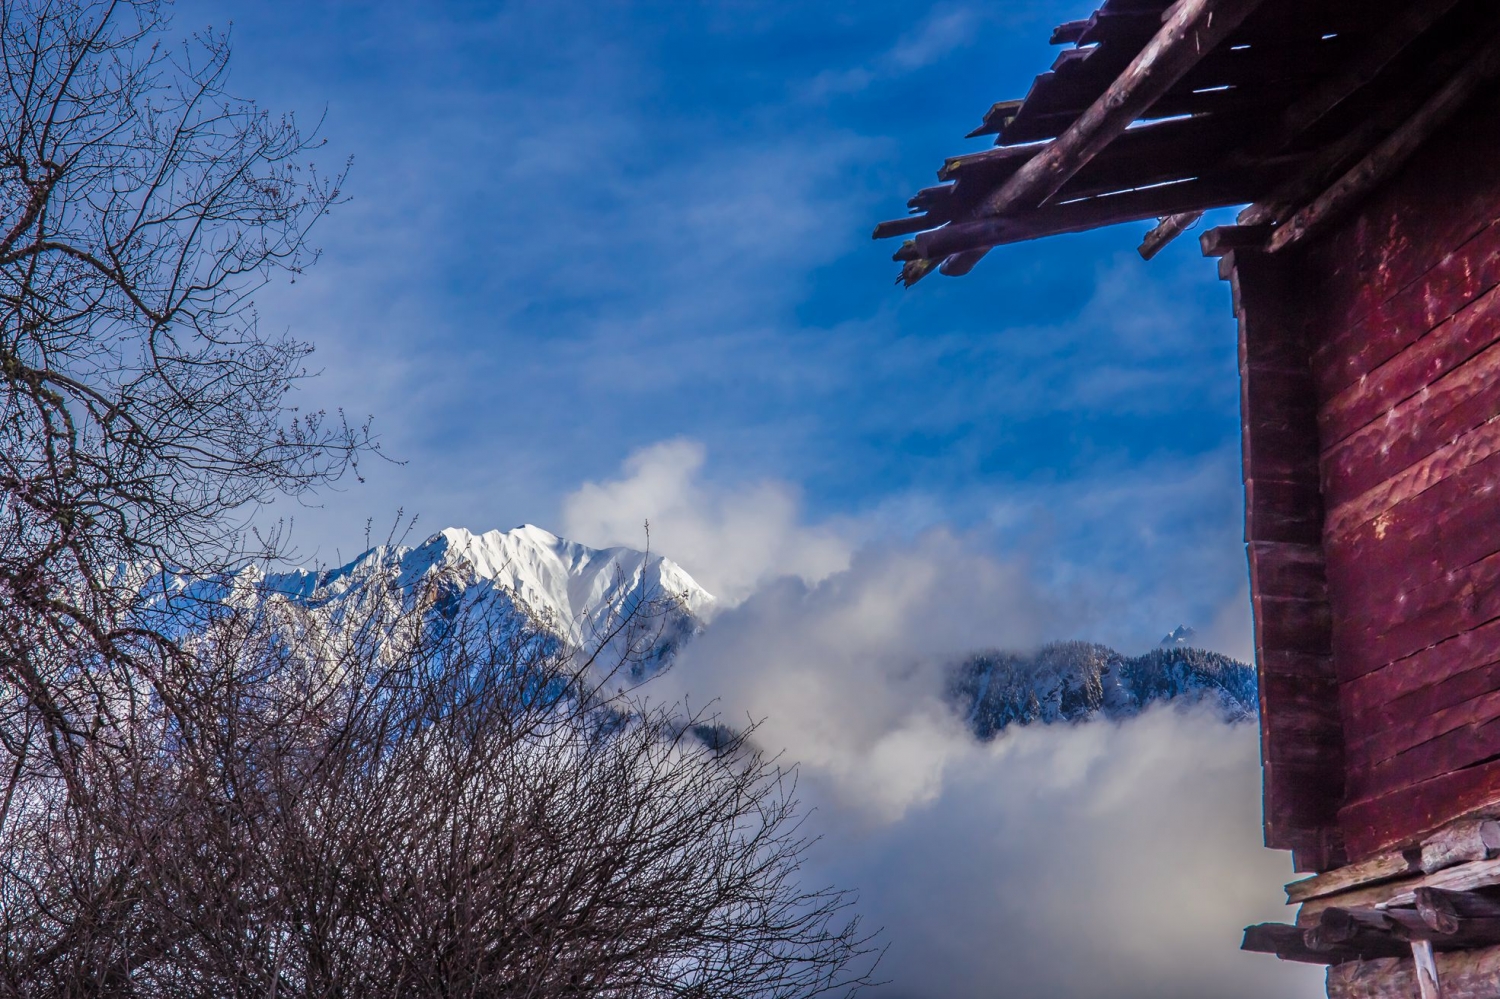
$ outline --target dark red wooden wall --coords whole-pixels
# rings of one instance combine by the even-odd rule
[[[1316,244],[1291,254],[1236,251],[1230,261],[1241,326],[1247,525],[1262,693],[1268,844],[1297,850],[1299,868],[1324,869],[1398,843],[1500,798],[1500,101],[1488,95],[1427,144],[1401,172]]]

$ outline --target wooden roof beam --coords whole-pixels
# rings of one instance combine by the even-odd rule
[[[1267,247],[1272,253],[1301,243],[1321,230],[1399,169],[1422,144],[1457,113],[1479,89],[1500,76],[1500,35],[1496,35],[1487,44],[1410,118],[1314,200],[1300,209],[1272,234]]]
[[[1144,114],[1173,85],[1242,23],[1263,0],[1178,0],[1164,15],[1162,27],[1098,99],[1084,113],[982,203],[977,216],[996,216],[1039,208],[1085,165]],[[908,286],[929,272],[939,261],[909,261],[901,278]]]
[[[1073,175],[1139,118],[1188,71],[1243,22],[1263,0],[1179,0],[1165,15],[1163,26],[1096,101],[1058,137],[983,202],[978,215],[999,216],[1011,211],[1037,208],[1059,190]]]
[[[1347,70],[1325,82],[1287,109],[1278,125],[1268,136],[1253,144],[1259,154],[1274,153],[1286,147],[1298,136],[1319,122],[1331,111],[1375,79],[1386,66],[1461,0],[1421,0],[1406,8],[1383,28]],[[1169,216],[1147,234],[1139,248],[1142,258],[1149,260],[1163,247],[1189,228],[1197,217],[1185,221],[1186,216]],[[1251,225],[1267,221],[1263,210],[1251,209],[1240,220]]]
[[[1084,231],[1118,223],[1155,218],[1204,206],[1218,207],[1242,203],[1247,189],[1253,189],[1254,177],[1202,178],[1053,205],[1004,217],[952,224],[922,233],[902,245],[893,259],[932,269],[954,254],[984,253],[989,247],[1065,233]],[[971,268],[980,257],[972,255],[961,264]]]

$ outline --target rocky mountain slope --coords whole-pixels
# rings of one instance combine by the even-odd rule
[[[503,624],[541,629],[574,648],[593,649],[606,639],[626,617],[642,621],[649,640],[631,662],[630,672],[638,677],[667,665],[679,647],[707,626],[715,608],[715,598],[668,558],[627,548],[595,549],[563,539],[533,525],[478,534],[457,527],[444,530],[415,546],[380,546],[337,569],[266,574],[249,568],[233,579],[210,583],[169,580],[166,599],[181,620],[183,607],[273,599],[289,600],[314,610],[331,630],[362,619],[355,611],[374,599],[399,599],[409,607],[476,608]],[[1255,674],[1251,667],[1218,654],[1189,647],[1191,630],[1177,629],[1155,650],[1130,658],[1104,646],[1080,642],[1056,643],[1030,653],[985,650],[950,666],[947,695],[979,738],[990,739],[1009,725],[1126,717],[1157,701],[1210,702],[1228,721],[1255,717]]]
[[[1231,722],[1255,718],[1257,707],[1256,677],[1253,667],[1217,653],[1177,644],[1174,632],[1162,646],[1137,656],[1125,656],[1103,645],[1075,641],[1050,644],[1032,653],[989,651],[974,655],[953,666],[948,688],[949,700],[964,714],[977,737],[988,740],[1012,724],[1130,717],[1156,701],[1207,702]]]

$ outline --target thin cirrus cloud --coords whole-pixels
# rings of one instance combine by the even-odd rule
[[[1049,996],[1316,995],[1310,973],[1237,953],[1237,926],[1272,917],[1286,858],[1258,848],[1254,730],[1167,710],[1127,723],[1024,730],[978,746],[941,703],[941,659],[983,645],[1019,648],[1056,637],[1101,639],[1133,652],[1183,622],[1223,650],[1244,656],[1249,636],[1240,522],[1234,334],[1226,292],[1184,239],[1146,266],[1124,228],[996,249],[970,278],[895,290],[890,250],[867,241],[872,222],[897,215],[945,155],[984,147],[959,139],[993,100],[1021,95],[1050,60],[1046,29],[1084,13],[1072,0],[914,8],[900,0],[795,0],[462,2],[178,0],[179,27],[236,21],[235,87],[272,107],[326,112],[327,162],[355,153],[350,200],[321,225],[322,262],[257,297],[263,323],[317,342],[320,374],[298,402],[372,414],[396,463],[370,462],[365,483],[270,515],[296,515],[303,551],[330,561],[362,547],[364,518],[419,512],[425,529],[540,523],[594,544],[651,542],[720,593],[727,605],[666,683],[737,718],[765,718],[762,738],[804,764],[804,789],[824,836],[814,874],[859,887],[871,922],[887,926],[890,997]]]

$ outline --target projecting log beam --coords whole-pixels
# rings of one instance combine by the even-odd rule
[[[1150,260],[1165,246],[1180,235],[1194,226],[1203,216],[1202,210],[1174,214],[1161,219],[1156,227],[1149,231],[1138,249],[1140,256],[1145,260]]]
[[[1273,252],[1298,244],[1320,231],[1401,167],[1431,135],[1450,120],[1480,88],[1500,76],[1500,36],[1486,45],[1409,119],[1311,203],[1302,208],[1274,232],[1267,248]]]
[[[1399,956],[1407,952],[1412,937],[1425,938],[1431,931],[1415,911],[1387,912],[1371,909],[1331,907],[1321,912],[1318,924],[1304,930],[1304,941],[1309,950],[1333,955],[1356,952],[1363,956]]]
[[[1217,207],[1243,202],[1246,187],[1254,183],[1253,178],[1225,180],[1197,180],[1054,205],[1029,212],[971,222],[955,223],[924,233],[903,245],[893,258],[899,261],[941,260],[948,255],[1064,233],[1083,231],[1113,224],[1156,218],[1205,204]]]
[[[1391,851],[1358,863],[1287,884],[1285,888],[1288,904],[1296,904],[1315,898],[1330,896],[1359,886],[1375,884],[1417,873],[1421,868],[1415,852]]]
[[[1235,29],[1263,0],[1179,0],[1167,13],[1161,28],[1098,99],[1065,130],[982,202],[976,214],[990,217],[1036,209],[1054,195],[1083,167],[1141,116],[1185,74]],[[939,257],[908,261],[900,280],[909,286],[931,271],[948,253]],[[1008,239],[962,246],[949,253],[981,249]],[[992,109],[992,116],[1003,115],[1007,109]],[[992,117],[986,115],[986,130]]]
[[[1283,960],[1316,964],[1329,964],[1341,960],[1348,960],[1358,956],[1346,953],[1336,955],[1330,952],[1313,950],[1306,945],[1304,931],[1296,926],[1276,923],[1264,923],[1246,927],[1241,949],[1249,952],[1273,954]]]
[[[1500,901],[1493,896],[1474,891],[1456,891],[1427,887],[1415,890],[1416,911],[1425,924],[1436,934],[1445,937],[1462,937],[1488,945],[1500,944]]]
[[[1331,967],[1327,976],[1327,993],[1330,999],[1412,999],[1421,994],[1414,961],[1408,957],[1347,962]],[[1439,952],[1434,955],[1434,966],[1444,999],[1491,999],[1500,993],[1500,947],[1468,951]]]

